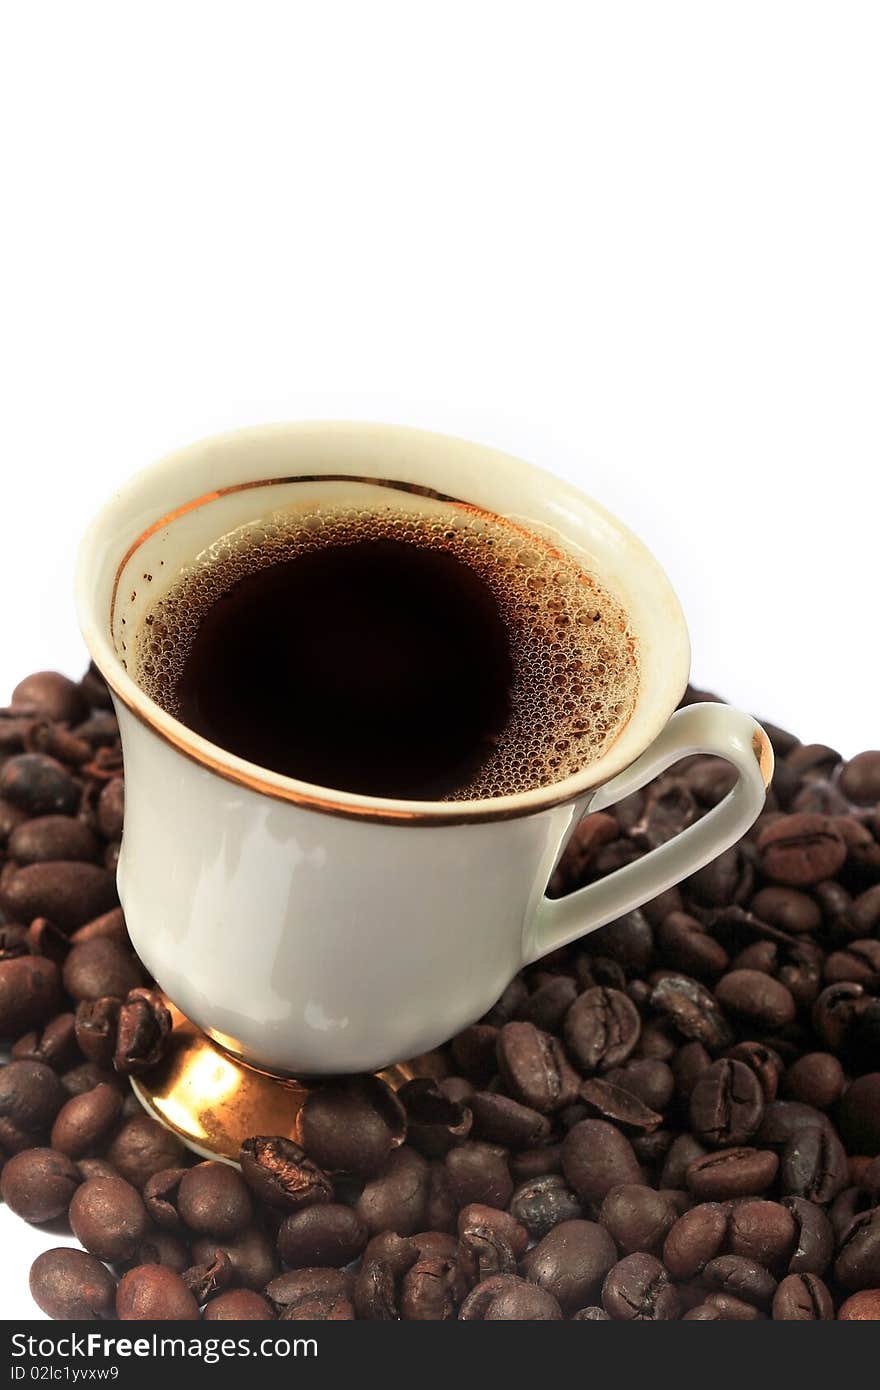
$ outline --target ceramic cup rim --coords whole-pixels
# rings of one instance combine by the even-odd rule
[[[132,476],[104,505],[85,531],[77,557],[75,591],[78,618],[87,649],[118,703],[167,743],[206,770],[257,793],[319,812],[376,822],[415,826],[492,822],[539,814],[553,807],[576,802],[631,764],[662,730],[674,710],[688,681],[690,652],[685,618],[670,582],[654,556],[624,524],[586,494],[548,472],[511,455],[457,437],[398,425],[336,420],[295,422],[248,427],[215,435],[171,452]],[[667,695],[649,714],[636,747],[621,748],[623,729],[600,757],[560,781],[526,791],[477,800],[419,801],[362,795],[319,786],[280,774],[238,757],[194,732],[146,695],[124,667],[111,639],[111,605],[99,604],[95,557],[110,536],[119,541],[117,579],[128,557],[146,535],[129,540],[130,528],[125,519],[140,486],[177,475],[211,450],[252,449],[317,433],[343,442],[357,436],[384,437],[417,449],[419,445],[476,451],[488,461],[540,482],[568,507],[591,514],[645,568],[662,591],[664,621],[670,631],[673,668],[667,673]],[[197,495],[184,505],[156,515],[148,532],[172,523],[176,516],[220,495],[215,491]],[[645,698],[640,687],[635,706]]]

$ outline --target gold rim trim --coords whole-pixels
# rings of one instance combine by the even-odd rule
[[[472,803],[440,803],[449,810],[429,811],[359,805],[338,800],[316,789],[308,793],[289,786],[279,786],[243,768],[235,767],[206,750],[194,747],[177,729],[164,727],[133,701],[109,672],[98,665],[116,698],[145,727],[197,765],[230,782],[253,792],[324,813],[374,823],[432,826],[501,821],[522,818],[572,801],[597,786],[595,779],[576,789],[549,795],[529,805],[494,808],[490,805],[478,808]],[[355,483],[389,489],[453,505],[464,511],[502,523],[531,542],[538,541],[557,559],[569,558],[564,551],[542,536],[474,504],[430,488],[404,481],[349,474],[300,474],[247,481],[212,490],[172,510],[153,522],[131,543],[117,567],[111,592],[109,620],[112,641],[119,589],[124,570],[139,548],[150,538],[185,515],[226,496],[252,490],[301,483]],[[606,753],[613,747],[629,723],[631,711],[616,733]]]
[[[753,750],[765,786],[765,790],[769,789],[775,768],[775,756],[769,738],[764,730],[759,728],[754,733],[752,743]]]

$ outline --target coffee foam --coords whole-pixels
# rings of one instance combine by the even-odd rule
[[[436,511],[412,512],[393,508],[319,508],[295,514],[277,513],[257,524],[243,526],[212,544],[146,612],[135,639],[131,673],[144,692],[170,714],[178,715],[177,685],[202,617],[237,581],[261,569],[328,546],[388,538],[451,553],[479,575],[494,595],[507,629],[514,672],[510,719],[490,757],[469,783],[447,799],[468,800],[508,795],[558,782],[602,756],[632,714],[638,687],[636,644],[623,607],[571,557],[514,524],[467,507],[450,504]]]

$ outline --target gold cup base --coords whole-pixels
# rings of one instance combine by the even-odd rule
[[[147,1072],[131,1078],[132,1089],[146,1111],[202,1157],[236,1163],[243,1139],[256,1135],[281,1136],[296,1140],[298,1114],[309,1092],[322,1084],[320,1080],[310,1083],[278,1077],[252,1068],[226,1052],[166,1000],[174,1024],[164,1058]],[[394,1090],[415,1077],[438,1075],[435,1057],[423,1057],[392,1065],[375,1075]]]

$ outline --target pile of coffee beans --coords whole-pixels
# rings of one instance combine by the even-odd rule
[[[53,1318],[244,1319],[880,1320],[880,751],[851,759],[766,724],[778,761],[765,812],[748,836],[685,883],[518,976],[489,1014],[431,1057],[431,1072],[394,1093],[373,1078],[355,1078],[312,1092],[298,1118],[297,1140],[257,1135],[243,1144],[239,1167],[199,1161],[138,1107],[127,1081],[161,1057],[171,1024],[164,1003],[131,950],[113,882],[124,808],[120,745],[107,691],[94,669],[79,683],[45,672],[23,680],[0,719],[0,1036],[11,1052],[0,1072],[0,1189],[9,1209],[35,1224],[66,1220],[82,1248],[47,1249],[32,1265],[29,1284],[38,1306]],[[550,893],[563,895],[637,859],[702,816],[729,792],[734,774],[723,761],[694,756],[627,801],[583,820],[554,876]]]

